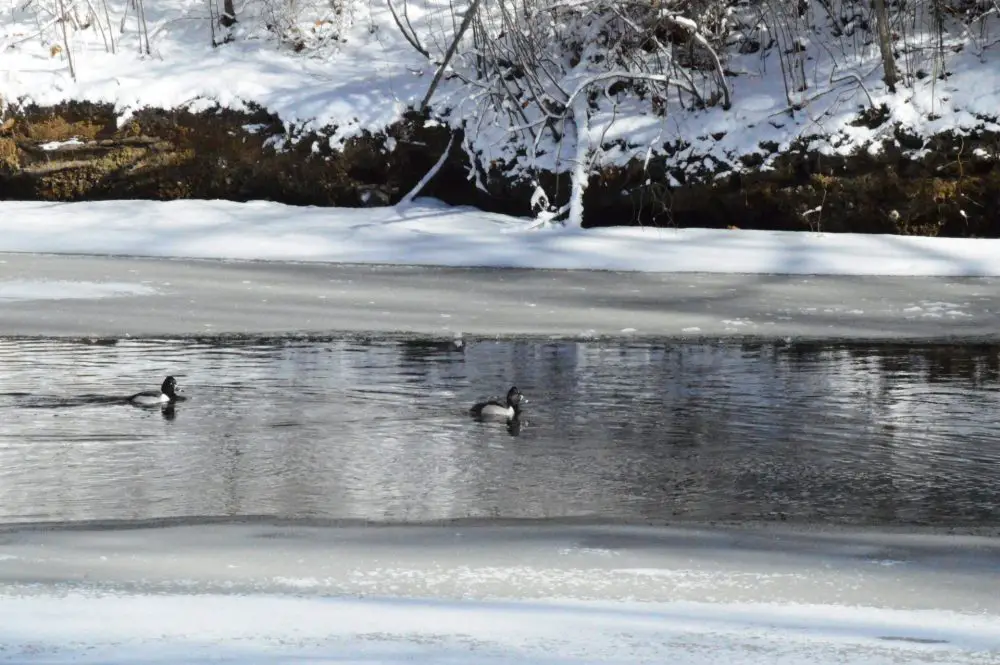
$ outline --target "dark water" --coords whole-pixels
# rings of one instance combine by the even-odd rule
[[[768,345],[658,345],[590,343],[476,343],[460,349],[451,344],[346,341],[225,346],[182,342],[122,341],[114,345],[0,340],[0,522],[146,519],[197,516],[269,516],[325,520],[424,521],[458,518],[588,518],[604,521],[758,519],[849,523],[1000,524],[1000,348],[955,346],[876,348]],[[478,398],[501,393],[513,382],[530,400],[520,431],[472,421],[465,411]],[[158,385],[166,373],[175,374],[189,399],[169,415],[122,405],[117,398]]]

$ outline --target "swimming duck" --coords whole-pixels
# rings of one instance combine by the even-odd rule
[[[482,419],[505,419],[509,420],[517,417],[520,413],[520,408],[521,404],[524,399],[520,391],[515,387],[511,387],[506,396],[506,401],[502,402],[495,398],[477,403],[471,407],[470,412],[474,417]]]
[[[167,376],[163,382],[159,391],[146,391],[135,394],[129,398],[129,402],[135,405],[142,406],[158,406],[172,404],[184,398],[176,394],[176,382],[175,378],[171,376]]]

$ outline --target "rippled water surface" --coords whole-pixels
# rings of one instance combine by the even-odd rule
[[[589,518],[597,520],[777,519],[858,523],[999,524],[1000,508],[1000,349],[989,347],[855,347],[503,342],[470,344],[339,341],[227,345],[122,340],[113,344],[9,340],[0,343],[0,522],[119,520],[203,516],[268,516],[324,520],[421,521],[460,518]],[[530,400],[519,428],[472,421],[466,408],[477,399],[500,393],[515,383]],[[188,399],[171,413],[133,408],[117,398],[156,386],[167,373],[175,375]]]

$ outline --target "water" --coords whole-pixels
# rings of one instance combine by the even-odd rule
[[[600,521],[769,520],[871,524],[998,525],[1000,515],[1000,348],[981,346],[890,347],[500,342],[470,344],[351,340],[223,345],[180,341],[125,341],[103,344],[54,341],[3,340],[0,351],[0,522],[18,522],[260,516],[297,519],[414,522],[469,518],[577,518]],[[473,421],[465,411],[478,398],[503,393],[515,383],[529,399],[520,429]],[[172,413],[128,407],[120,398],[156,386],[170,372],[189,398]]]

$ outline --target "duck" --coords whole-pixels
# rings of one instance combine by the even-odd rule
[[[160,406],[171,405],[184,398],[176,394],[176,379],[172,376],[167,376],[162,383],[159,391],[146,391],[135,394],[129,398],[129,402],[134,405],[141,406]]]
[[[526,401],[517,387],[511,387],[507,393],[505,402],[502,402],[498,399],[494,398],[474,404],[470,410],[470,414],[475,417],[481,419],[503,419],[510,420],[516,418],[520,415],[520,408],[523,401]]]

